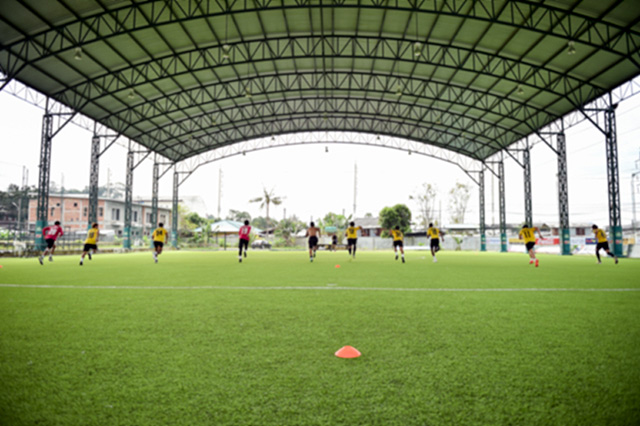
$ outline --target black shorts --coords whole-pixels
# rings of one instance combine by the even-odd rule
[[[55,243],[56,240],[52,239],[45,239],[46,245],[47,243],[47,248],[51,249],[52,248],[54,247]]]
[[[439,239],[437,238],[431,238],[430,245],[431,248],[439,248]]]
[[[597,243],[596,248],[596,252],[600,250],[600,249],[604,249],[605,251],[609,251],[609,247],[608,242],[600,242],[602,243]]]
[[[356,246],[357,240],[357,238],[349,238],[347,241],[349,246]]]
[[[154,241],[153,244],[154,244],[154,248],[158,248],[158,247],[162,248],[164,244],[163,242],[158,241]]]
[[[393,247],[403,247],[403,241],[401,240],[394,240],[393,243]]]
[[[239,247],[241,250],[244,246],[245,250],[247,250],[249,245],[249,240],[243,239],[239,239]]]
[[[526,245],[526,250],[528,251],[534,248],[535,246],[535,242],[527,242]]]
[[[318,243],[318,237],[314,236],[310,236],[312,237],[309,237],[308,244],[310,249],[316,247]]]
[[[89,252],[91,250],[97,250],[97,245],[95,244],[85,244],[83,250],[85,252]]]

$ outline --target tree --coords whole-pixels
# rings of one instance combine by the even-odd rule
[[[230,211],[229,209],[229,213],[225,219],[239,222],[243,222],[246,220],[251,220],[251,215],[247,212],[235,210],[231,209]]]
[[[7,191],[0,191],[0,220],[26,224],[28,217],[28,211],[29,199],[36,199],[37,189],[35,186],[21,188],[17,185],[11,184],[7,187]],[[22,211],[21,214],[19,213],[20,207],[22,207]]]
[[[347,228],[348,223],[351,219],[351,215],[347,217],[341,214],[337,214],[335,213],[329,212],[323,218],[318,221],[318,227],[323,230],[329,226],[333,226],[341,230],[343,230]]]
[[[379,223],[382,228],[386,230],[392,229],[398,226],[403,233],[410,231],[411,219],[411,211],[405,204],[398,204],[392,207],[386,207],[381,210],[379,214]],[[383,236],[388,236],[388,232],[384,231]]]
[[[264,217],[257,217],[252,219],[252,226],[266,231],[271,225],[274,221],[273,220],[269,220],[269,221]]]
[[[470,186],[456,182],[456,184],[449,192],[449,211],[450,209],[452,223],[460,224],[464,222],[464,218],[470,196]]]
[[[428,224],[434,222],[435,216],[435,204],[437,193],[437,188],[433,185],[427,183],[423,183],[421,188],[413,195],[408,197],[415,202],[418,207],[419,215],[419,224],[426,229]]]
[[[266,219],[269,224],[269,209],[271,204],[275,205],[279,205],[283,202],[283,197],[277,196],[274,193],[273,189],[267,192],[266,188],[263,188],[263,196],[255,198],[249,201],[250,203],[256,202],[260,202],[260,209],[266,208]]]
[[[295,244],[295,235],[307,226],[294,215],[288,218],[281,220],[278,224],[275,230],[275,235],[284,239],[287,246]]]

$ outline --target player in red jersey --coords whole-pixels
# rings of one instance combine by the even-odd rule
[[[249,224],[249,220],[245,220],[244,225],[240,227],[239,232],[239,262],[242,262],[243,248],[244,246],[244,257],[247,258],[247,251],[249,243],[251,227]]]
[[[43,265],[43,260],[45,256],[49,255],[49,261],[53,261],[53,254],[55,247],[55,243],[58,237],[65,235],[63,229],[60,225],[60,221],[55,221],[55,225],[45,227],[42,231],[42,235],[44,236],[47,247],[42,254],[38,259],[41,265]]]

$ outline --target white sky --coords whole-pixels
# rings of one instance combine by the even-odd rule
[[[180,196],[201,196],[206,205],[206,213],[216,214],[218,209],[218,169],[223,171],[221,212],[224,218],[230,209],[247,211],[254,217],[264,214],[257,203],[248,203],[251,199],[262,195],[262,188],[274,189],[276,195],[286,197],[283,205],[272,207],[270,215],[277,219],[294,214],[306,221],[323,217],[327,212],[352,213],[354,192],[354,162],[358,164],[358,187],[356,216],[360,217],[367,213],[377,214],[383,207],[403,203],[408,205],[417,219],[416,205],[408,198],[425,182],[436,185],[439,191],[444,225],[449,223],[447,192],[458,182],[470,184],[473,188],[465,223],[478,223],[478,187],[456,166],[439,160],[390,149],[360,146],[330,145],[328,154],[323,144],[269,149],[223,160],[200,167],[180,188]],[[595,223],[608,226],[607,178],[604,136],[588,121],[567,130],[570,215],[571,223]],[[42,110],[8,94],[0,92],[0,189],[5,190],[10,183],[21,184],[23,165],[29,169],[29,184],[37,184],[42,116]],[[81,189],[88,185],[91,133],[75,125],[67,125],[53,141],[51,179],[60,185],[63,172],[65,187]],[[640,95],[622,103],[617,110],[619,164],[623,224],[631,223],[632,213],[630,178],[640,165]],[[557,162],[554,152],[540,142],[532,150],[532,176],[534,222],[558,223],[556,180]],[[507,222],[520,223],[524,219],[523,170],[510,158],[505,162],[506,184]],[[112,182],[125,182],[126,148],[115,144],[100,159],[100,185],[106,184],[109,170]],[[135,170],[133,196],[151,198],[152,161],[151,157]],[[498,186],[495,180],[495,199],[492,204],[492,185],[490,174],[486,173],[486,218],[488,224],[498,222]],[[172,174],[168,173],[160,180],[160,195],[171,198]],[[640,193],[636,204],[640,210]]]

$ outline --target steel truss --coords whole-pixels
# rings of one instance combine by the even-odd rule
[[[614,254],[617,256],[623,256],[623,238],[621,218],[618,157],[616,119],[615,113],[616,105],[605,110],[605,132],[607,159],[608,192],[610,236],[613,242]]]
[[[557,133],[558,177],[559,216],[561,255],[571,255],[569,215],[569,204],[568,181],[567,168],[566,145],[565,133]]]
[[[71,121],[75,114],[64,108],[54,108],[60,104],[46,102],[41,135],[41,146],[39,168],[35,234],[34,239],[36,249],[41,250],[45,249],[45,242],[41,231],[48,225],[49,209],[48,205],[49,199],[50,174],[52,143],[54,137]]]

